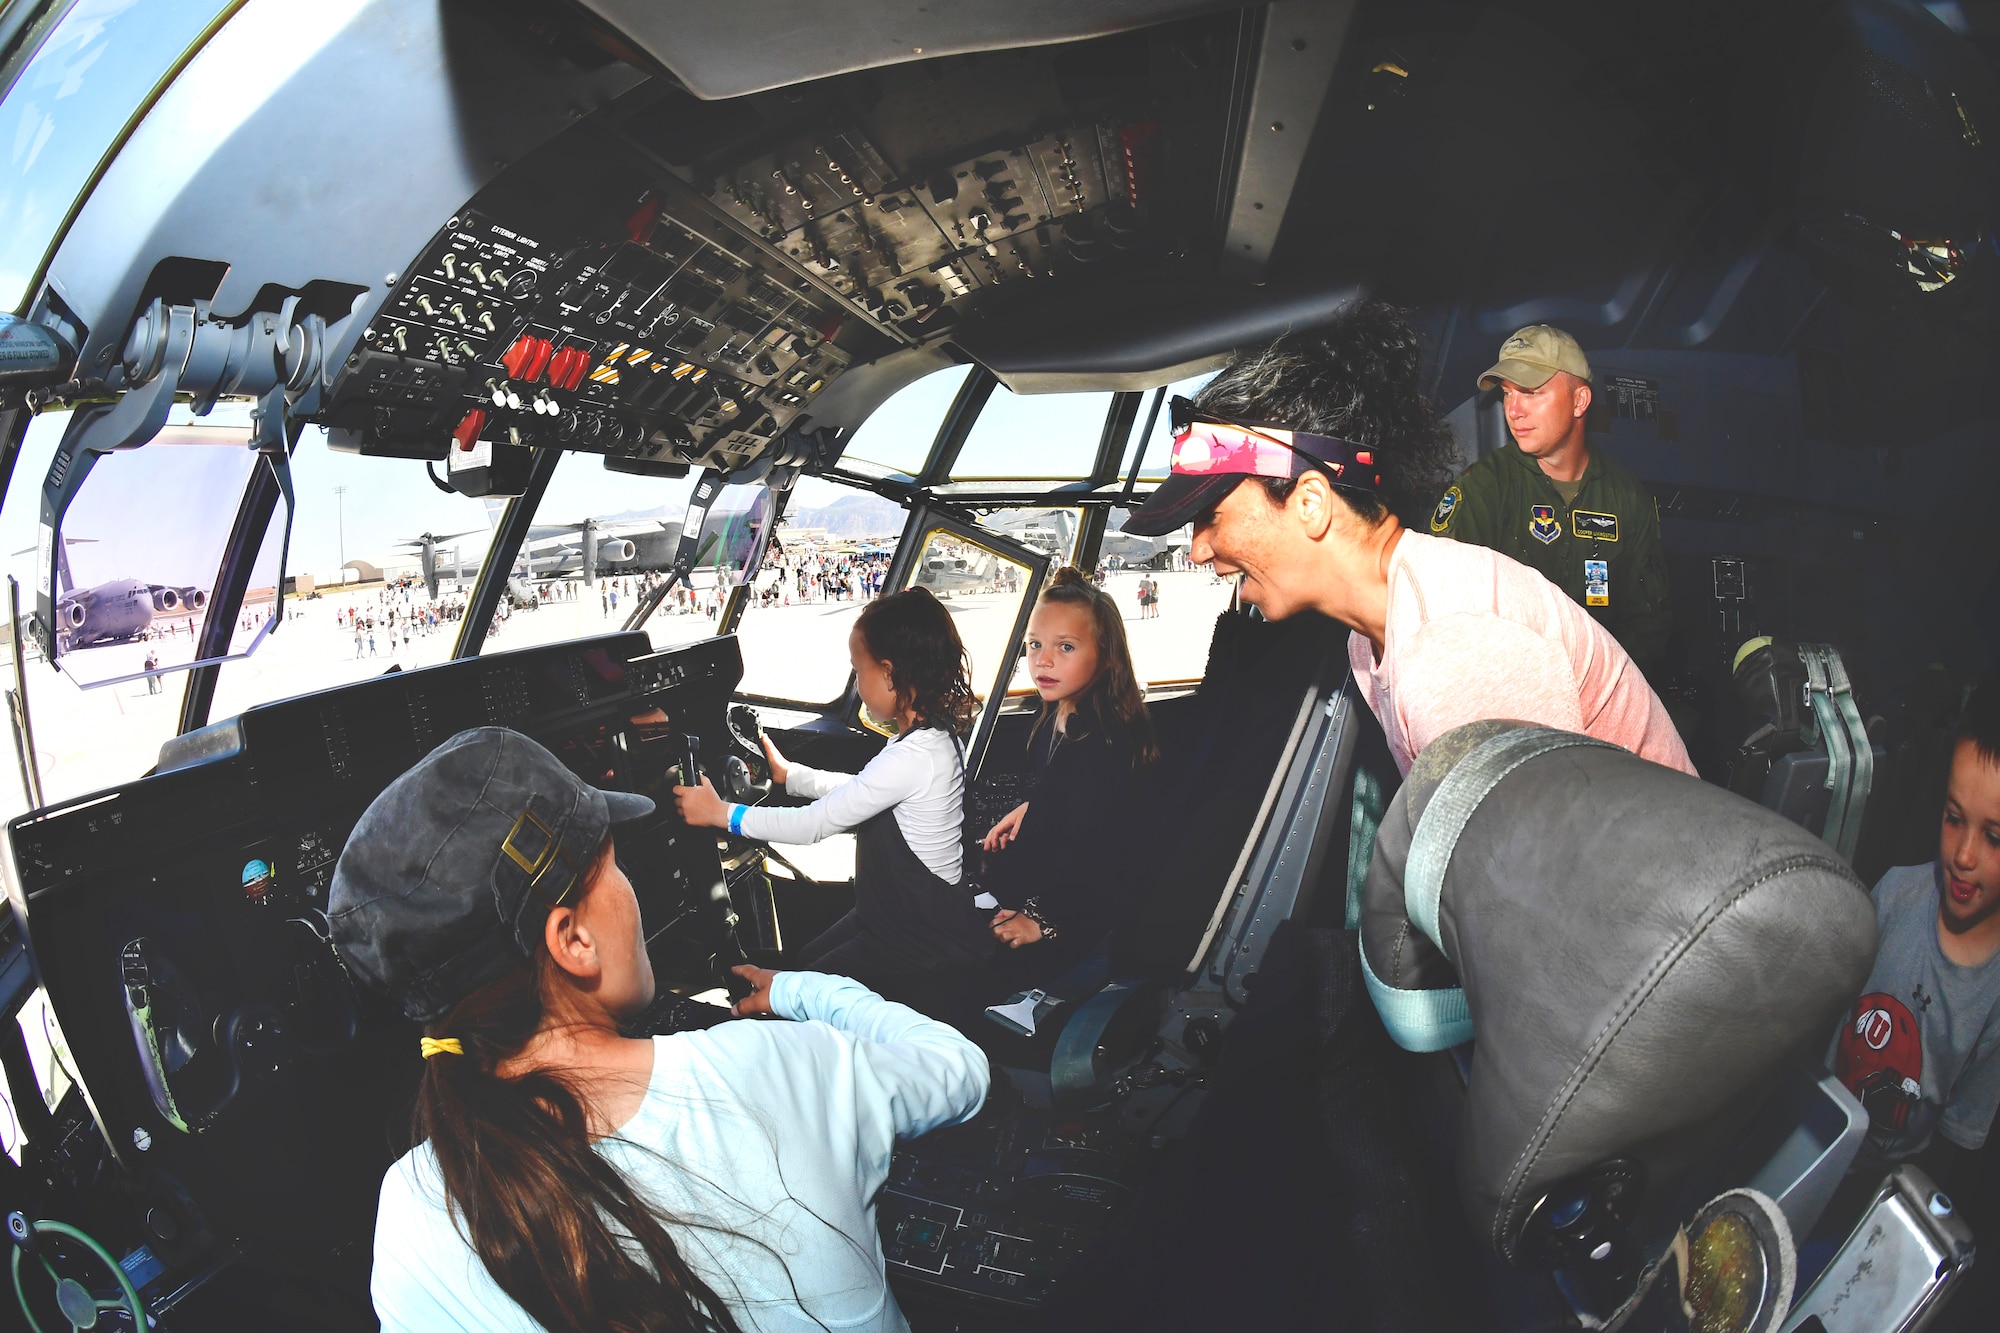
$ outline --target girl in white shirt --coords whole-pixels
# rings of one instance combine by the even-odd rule
[[[976,899],[963,882],[964,775],[962,741],[976,711],[967,656],[949,613],[926,589],[915,588],[876,599],[864,608],[848,638],[860,699],[878,717],[893,718],[899,734],[856,775],[826,773],[788,762],[767,737],[764,743],[774,781],[814,803],[804,808],[756,808],[722,802],[708,782],[674,789],[676,804],[689,825],[728,828],[739,835],[771,841],[809,843],[849,829],[857,833],[855,908],[796,955],[802,965],[855,978],[874,989],[934,1011],[951,989],[950,978],[985,959],[995,947],[989,927],[994,901]]]

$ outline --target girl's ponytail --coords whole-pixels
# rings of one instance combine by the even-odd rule
[[[544,1020],[543,971],[552,965],[545,950],[464,998],[431,1028],[431,1036],[453,1045],[430,1042],[414,1118],[415,1137],[429,1140],[439,1166],[450,1211],[486,1269],[503,1291],[551,1333],[740,1333],[722,1299],[688,1269],[660,1219],[616,1168],[590,1146],[584,1102],[568,1079],[547,1069],[501,1078],[496,1068],[522,1050]]]

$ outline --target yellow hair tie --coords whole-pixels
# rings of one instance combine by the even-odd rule
[[[420,1039],[423,1058],[428,1059],[441,1053],[460,1055],[464,1054],[461,1042],[457,1038],[434,1039],[426,1036]]]

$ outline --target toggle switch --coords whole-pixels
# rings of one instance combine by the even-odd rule
[[[487,415],[484,410],[475,408],[467,412],[452,433],[452,438],[462,451],[471,451],[487,420]]]
[[[589,354],[583,349],[573,345],[564,347],[554,353],[548,364],[548,379],[554,387],[565,390],[574,390],[582,381],[589,367]]]

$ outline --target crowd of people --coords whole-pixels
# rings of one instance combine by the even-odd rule
[[[797,1019],[635,1040],[620,1031],[654,994],[635,899],[615,859],[616,830],[652,803],[588,787],[531,740],[493,728],[463,734],[405,775],[372,805],[340,861],[329,906],[336,942],[356,977],[396,997],[427,1034],[415,1147],[383,1184],[374,1292],[386,1328],[786,1327],[901,1328],[871,1217],[895,1139],[968,1118],[987,1092],[983,1010],[1023,1014],[1137,908],[1099,829],[1129,825],[1140,778],[1160,754],[1117,604],[1084,572],[1059,570],[1032,609],[1023,649],[1041,709],[1028,740],[1029,799],[985,829],[966,829],[964,745],[976,708],[965,651],[948,610],[922,586],[879,596],[882,561],[818,555],[775,562],[759,598],[862,601],[847,647],[860,701],[896,733],[855,775],[811,769],[763,741],[773,783],[803,805],[735,804],[693,773],[672,794],[683,823],[786,844],[857,835],[853,909],[774,972],[746,966],[736,1013]],[[1193,528],[1187,559],[1239,580],[1242,599],[1273,621],[1313,611],[1346,625],[1352,672],[1401,772],[1453,727],[1499,717],[1585,733],[1687,774],[1695,767],[1645,669],[1660,653],[1668,594],[1651,499],[1584,438],[1592,370],[1573,338],[1542,325],[1514,334],[1479,383],[1500,392],[1516,442],[1465,471],[1420,386],[1418,337],[1394,309],[1360,302],[1326,327],[1241,354],[1191,400],[1174,400],[1172,474],[1126,524],[1136,536]],[[1933,863],[1890,871],[1873,891],[1884,942],[1866,992],[1828,1043],[1833,1069],[1868,1107],[1874,1131],[1858,1180],[1913,1155],[1955,1180],[1985,1141],[2000,1090],[2000,692],[1982,689],[1964,710]],[[542,850],[525,857],[514,842],[535,810]],[[1139,581],[1139,616],[1157,615],[1157,581]]]
[[[866,600],[880,593],[887,576],[890,558],[886,552],[872,555],[838,552],[800,551],[796,553],[778,551],[766,564],[753,586],[754,603],[765,607]]]
[[[406,649],[413,639],[427,638],[447,629],[464,617],[466,606],[463,597],[455,593],[436,599],[420,599],[412,585],[405,583],[389,584],[375,590],[371,603],[367,598],[336,607],[333,613],[339,630],[353,637],[355,658],[393,654],[400,646]]]

